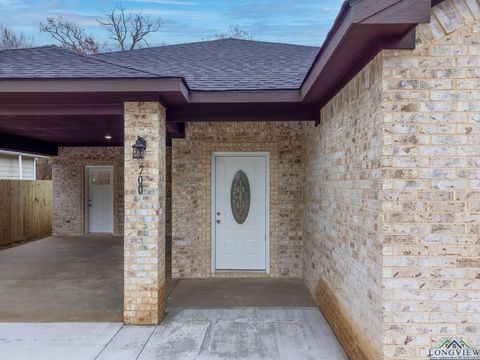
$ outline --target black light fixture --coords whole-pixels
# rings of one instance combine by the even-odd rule
[[[133,150],[133,158],[136,159],[143,159],[144,157],[144,153],[146,149],[146,141],[143,137],[137,136],[137,138],[136,143],[132,146]]]

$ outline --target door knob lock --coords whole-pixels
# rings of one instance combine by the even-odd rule
[[[216,214],[218,216],[220,216],[220,212],[218,210]]]

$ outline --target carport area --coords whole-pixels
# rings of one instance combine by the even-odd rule
[[[0,321],[121,321],[130,325],[157,325],[164,319],[166,307],[175,308],[175,299],[184,302],[178,306],[206,308],[273,306],[315,306],[303,283],[301,220],[301,144],[302,122],[316,120],[316,109],[309,105],[279,99],[273,93],[261,101],[267,104],[258,114],[257,93],[238,99],[235,94],[222,95],[214,92],[206,99],[192,95],[183,78],[144,78],[145,73],[123,74],[124,66],[117,77],[111,79],[106,62],[87,58],[53,47],[31,50],[40,58],[55,59],[55,69],[45,63],[55,74],[65,71],[70,73],[66,78],[24,77],[2,81],[0,108],[0,138],[3,148],[52,155],[53,237],[1,252]],[[229,252],[211,251],[211,244],[216,243],[207,229],[214,203],[206,197],[207,183],[199,180],[212,178],[208,167],[192,168],[190,156],[180,156],[175,152],[191,145],[187,138],[187,127],[195,133],[196,123],[219,127],[218,134],[230,134],[223,140],[226,146],[237,140],[238,148],[206,148],[205,156],[220,152],[261,154],[248,167],[262,167],[255,184],[259,184],[258,217],[252,212],[251,219],[259,219],[251,232],[256,234],[249,251],[239,243],[249,241],[237,222],[241,234],[235,257],[240,258],[236,264],[224,262]],[[296,137],[295,156],[280,148]],[[262,137],[251,141],[240,136],[246,130]],[[263,147],[271,129],[276,129],[276,140]],[[9,60],[15,68],[15,59],[24,59],[20,52],[9,53]],[[172,259],[165,253],[167,236],[171,236]],[[169,185],[171,194],[183,194],[186,199],[168,199]],[[173,163],[189,174],[173,174]],[[80,74],[70,72],[73,62],[78,62]],[[169,281],[169,270],[176,277],[193,280]],[[285,166],[280,154],[296,167]],[[186,154],[201,154],[195,149],[187,149]],[[86,235],[100,232],[116,236]],[[37,71],[23,66],[18,71]],[[201,207],[196,195],[204,197]],[[281,188],[284,181],[293,188]],[[248,263],[253,250],[254,262]],[[266,161],[272,151],[272,163]]]

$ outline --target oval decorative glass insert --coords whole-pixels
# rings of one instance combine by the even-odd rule
[[[246,220],[248,216],[250,208],[251,198],[250,184],[247,176],[245,172],[241,170],[238,170],[235,175],[232,182],[230,196],[231,208],[233,216],[235,220],[238,224],[243,224]]]

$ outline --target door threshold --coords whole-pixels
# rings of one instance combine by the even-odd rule
[[[114,236],[114,234],[113,233],[105,232],[89,232],[84,235],[88,236],[90,235],[95,236]]]
[[[267,270],[263,269],[264,270],[253,270],[247,269],[249,270],[239,269],[219,269],[221,270],[216,269],[212,272],[215,273],[268,273]]]

